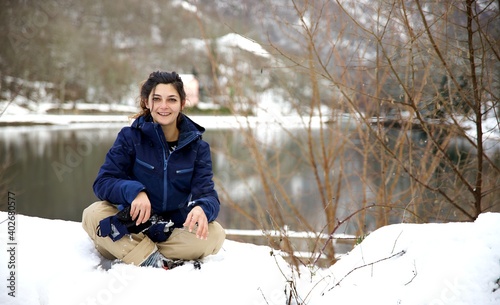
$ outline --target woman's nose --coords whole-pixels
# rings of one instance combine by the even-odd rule
[[[162,99],[160,103],[160,106],[164,108],[168,108],[168,103],[166,99]]]

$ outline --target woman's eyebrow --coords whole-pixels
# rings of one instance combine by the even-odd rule
[[[174,94],[170,94],[172,95],[169,95],[166,97],[171,98],[176,98],[178,97]],[[162,97],[162,95],[160,94],[155,93],[154,95],[153,93],[153,97]]]

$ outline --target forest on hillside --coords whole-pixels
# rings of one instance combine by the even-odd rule
[[[466,95],[473,91],[470,67],[467,63],[467,12],[464,8],[465,1],[422,1],[421,13],[413,1],[378,1],[376,5],[368,5],[354,1],[252,1],[248,0],[192,1],[123,0],[119,1],[34,0],[12,1],[0,2],[0,65],[1,91],[30,96],[32,88],[20,88],[5,77],[13,77],[29,81],[46,82],[55,99],[64,102],[122,103],[148,73],[154,70],[174,70],[180,73],[193,73],[200,79],[205,99],[227,100],[227,94],[253,100],[255,94],[269,88],[286,89],[285,99],[311,99],[308,72],[301,69],[311,52],[326,60],[313,65],[324,65],[327,72],[340,80],[346,92],[328,83],[328,75],[318,74],[321,103],[333,108],[345,108],[341,100],[346,94],[355,98],[360,108],[371,113],[389,113],[394,103],[403,102],[412,94],[421,100],[418,105],[430,116],[441,116],[449,98],[455,111],[470,111]],[[477,52],[478,71],[485,76],[482,86],[487,90],[489,100],[498,101],[500,89],[499,55],[500,27],[498,1],[473,1],[477,13],[473,19],[472,30],[483,38],[473,38],[480,48]],[[229,33],[237,33],[259,43],[274,56],[266,60],[237,48],[228,56],[227,51],[217,45],[218,39]],[[434,56],[425,45],[443,46],[443,52]],[[403,83],[418,89],[418,93],[405,91]],[[425,38],[426,25],[435,37]],[[308,49],[311,42],[316,44],[314,50]],[[311,32],[307,34],[306,26],[311,26]],[[444,60],[448,63],[445,67],[439,62]],[[429,19],[422,22],[422,14]],[[413,27],[405,31],[405,24]],[[309,63],[306,68],[315,68]]]
[[[183,73],[207,74],[211,71],[206,57],[182,44],[183,40],[193,38],[215,38],[231,30],[218,21],[215,12],[203,14],[203,20],[198,23],[192,11],[184,9],[179,1],[137,1],[133,0],[117,1],[53,1],[1,1],[0,6],[0,28],[2,44],[0,51],[0,68],[3,81],[5,76],[9,76],[31,81],[52,83],[55,97],[64,101],[100,102],[105,103],[120,102],[131,86],[143,79],[153,70],[173,70]],[[16,90],[4,82],[1,90]]]

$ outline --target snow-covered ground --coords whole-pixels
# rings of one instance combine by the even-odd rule
[[[230,116],[192,116],[196,122],[207,128],[222,128],[255,127],[259,124],[268,124],[268,127],[279,128],[284,125],[288,128],[308,126],[311,122],[313,127],[317,127],[323,122],[331,122],[332,118],[324,114],[329,112],[323,109],[323,118],[318,115],[312,117],[312,122],[307,118],[297,115],[283,99],[278,94],[268,91],[261,95],[261,106],[255,110],[256,115],[248,117]],[[76,127],[84,128],[88,123],[117,123],[130,124],[132,120],[129,115],[122,114],[118,115],[111,115],[102,114],[98,115],[74,114],[48,114],[47,109],[55,109],[59,106],[52,103],[40,103],[34,106],[26,100],[18,101],[23,104],[31,104],[28,108],[18,106],[16,102],[10,103],[0,101],[0,125],[15,126],[23,124],[42,124],[75,127],[71,125],[80,124]],[[492,110],[485,118],[483,122],[483,141],[487,152],[500,150],[500,125]],[[137,110],[135,106],[119,105],[111,106],[100,104],[81,104],[75,105],[79,109],[85,111],[94,110],[104,113],[111,111],[119,111],[132,114]],[[456,118],[461,124],[469,138],[475,141],[477,137],[476,130],[473,122],[463,117]],[[337,114],[337,120],[344,124],[355,124],[358,120],[357,115]],[[70,109],[74,105],[65,105]]]
[[[491,111],[486,112],[483,119],[482,124],[483,136],[482,134],[483,148],[487,154],[500,150],[500,130],[499,119],[498,114],[494,111],[493,107]],[[457,117],[455,118],[464,129],[467,136],[475,142],[478,134],[476,128],[476,124],[472,120],[465,117]]]
[[[49,103],[42,103],[28,108],[19,106],[15,103],[9,103],[0,101],[0,114],[5,110],[0,117],[0,125],[13,126],[36,124],[42,124],[60,126],[75,127],[85,128],[90,123],[118,123],[129,124],[132,122],[131,115],[137,112],[137,107],[121,105],[114,106],[113,109],[109,109],[109,105],[93,104],[77,104],[77,108],[89,111],[91,108],[102,113],[97,115],[79,114],[50,114],[45,111],[48,109],[55,109],[56,105]],[[267,104],[266,109],[259,109],[257,116],[214,116],[198,115],[190,116],[198,123],[206,128],[225,128],[254,127],[258,124],[266,124],[270,127],[278,128],[285,123],[288,128],[301,127],[308,123],[309,117],[306,121],[300,116],[288,113],[284,116],[278,109],[284,110],[279,106],[272,108]],[[321,120],[328,121],[328,117],[320,118],[315,116],[311,118],[313,126],[319,126]],[[107,111],[119,111],[128,112],[129,115],[122,114],[118,115],[106,114]]]
[[[500,305],[500,213],[482,214],[475,222],[439,224],[402,224],[386,226],[372,233],[360,244],[329,269],[302,268],[300,278],[278,254],[270,256],[271,248],[226,240],[222,250],[216,255],[207,257],[199,270],[189,263],[169,271],[115,263],[110,269],[103,268],[107,262],[101,258],[78,222],[45,219],[17,215],[9,220],[7,212],[0,212],[0,239],[2,248],[0,252],[0,304],[26,305],[121,304],[288,304],[289,298],[303,304],[349,304],[412,305],[463,304]],[[15,220],[16,227],[7,228],[10,220]]]

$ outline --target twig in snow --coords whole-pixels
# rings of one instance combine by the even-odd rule
[[[396,239],[394,243],[393,248],[391,252],[391,253],[395,253],[394,252],[396,245],[397,242],[399,238],[403,232],[404,231],[401,231]]]
[[[261,288],[259,286],[258,289],[261,293],[261,294],[264,299],[264,301],[267,302],[265,303],[269,305],[269,304]]]
[[[413,274],[414,274],[412,278],[411,277],[410,281],[405,284],[405,286],[411,283],[417,275],[417,270],[415,260],[414,263],[414,267]]]
[[[357,214],[365,210],[373,208],[385,208],[398,209],[402,209],[406,212],[411,214],[418,219],[421,219],[415,213],[410,211],[405,208],[400,208],[392,206],[385,205],[372,203],[372,204],[363,207],[357,210],[350,214],[342,220],[337,220],[337,223],[331,232],[330,231],[329,237],[325,242],[323,246],[319,251],[317,256],[313,262],[314,263],[311,264],[316,265],[321,257],[324,253],[326,248],[327,248],[329,242],[331,242],[334,237],[334,234],[339,227],[343,224],[348,221]]]
[[[372,266],[377,263],[387,260],[388,260],[394,257],[403,255],[407,252],[405,250],[401,250],[401,251],[384,258],[378,260],[374,262],[359,266],[355,268],[350,271],[342,278],[332,287],[329,289],[327,290],[329,291],[336,287],[340,285],[340,283],[352,273],[357,270],[365,267]]]

